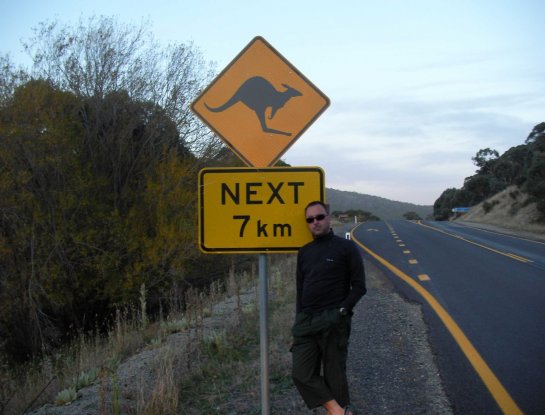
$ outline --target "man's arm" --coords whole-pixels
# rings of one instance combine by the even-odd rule
[[[341,306],[351,311],[357,303],[366,292],[365,273],[363,262],[363,260],[356,245],[352,241],[349,244],[349,266],[350,290],[349,294],[342,303]]]

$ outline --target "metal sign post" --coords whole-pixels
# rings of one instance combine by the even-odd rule
[[[268,350],[269,346],[268,329],[268,281],[267,258],[266,254],[259,254],[259,288],[260,310],[260,335],[261,389],[261,399],[262,415],[270,415],[269,382],[269,355]]]

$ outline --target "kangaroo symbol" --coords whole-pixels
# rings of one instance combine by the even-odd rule
[[[266,123],[266,110],[270,107],[272,112],[269,117],[270,121],[274,117],[277,111],[285,105],[287,101],[294,97],[303,96],[300,92],[286,84],[281,85],[287,89],[284,91],[277,91],[272,84],[261,76],[256,76],[248,79],[243,83],[229,100],[222,105],[214,108],[205,103],[206,108],[213,112],[222,112],[240,101],[250,109],[254,111],[260,122],[263,132],[290,136],[292,133],[276,130],[268,127]]]

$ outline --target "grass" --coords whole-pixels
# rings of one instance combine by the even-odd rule
[[[255,272],[231,276],[225,281],[217,281],[206,292],[188,291],[183,299],[188,308],[182,313],[178,310],[156,322],[150,322],[143,312],[137,321],[129,319],[129,313],[118,311],[114,325],[106,337],[86,333],[54,355],[18,368],[12,368],[0,360],[0,380],[2,384],[0,395],[0,414],[21,413],[29,408],[35,408],[47,403],[67,403],[77,398],[80,389],[91,384],[98,384],[99,413],[126,413],[142,415],[169,414],[199,414],[260,413],[259,305],[257,299],[257,276]],[[293,317],[295,259],[294,255],[269,255],[269,363],[271,399],[278,397],[278,402],[284,402],[283,394],[293,395],[289,368],[290,324]],[[154,362],[155,377],[152,384],[145,382],[138,386],[129,409],[122,406],[130,394],[121,390],[118,368],[124,360],[143,350],[154,350],[159,354]],[[220,303],[227,294],[235,299],[235,309],[218,316],[213,306]],[[175,346],[168,341],[173,333],[184,334],[185,347]],[[140,309],[145,310],[145,287],[141,288]],[[215,326],[208,326],[212,318],[216,319]],[[246,301],[242,300],[242,293],[246,293]]]
[[[243,307],[230,327],[202,339],[199,347],[203,355],[202,363],[190,377],[181,382],[180,393],[180,401],[185,409],[182,413],[195,414],[205,413],[216,414],[261,414],[260,401],[260,382],[259,311],[257,307]],[[288,392],[291,396],[293,389],[290,373],[291,357],[288,351],[291,341],[290,327],[294,311],[295,287],[294,283],[295,267],[294,257],[286,257],[269,268],[269,376],[271,401],[275,395],[280,403],[282,395]]]
[[[116,323],[105,337],[97,334],[80,334],[76,341],[57,350],[55,354],[46,356],[42,359],[13,368],[4,363],[0,369],[0,380],[2,384],[2,391],[0,397],[0,414],[18,414],[42,404],[54,402],[64,404],[74,400],[74,392],[99,380],[97,374],[104,368],[110,373],[116,370],[120,362],[144,346],[149,340],[155,328],[150,326],[145,330],[140,329],[138,321],[129,321],[127,313],[119,311],[116,317]]]

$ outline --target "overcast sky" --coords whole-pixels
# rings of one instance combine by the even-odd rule
[[[138,24],[144,19],[151,23],[150,31],[162,42],[193,42],[207,60],[216,62],[219,72],[257,35],[262,36],[331,99],[331,105],[285,154],[283,160],[294,166],[320,166],[325,170],[327,187],[358,192],[416,204],[432,204],[447,187],[462,187],[464,178],[476,172],[471,159],[479,149],[490,147],[502,153],[511,147],[522,144],[533,127],[545,119],[545,0],[417,0],[292,1],[130,0],[61,1],[57,0],[0,0],[0,54],[9,53],[14,61],[25,63],[20,41],[29,38],[40,21],[57,19],[69,25],[93,15],[116,16],[120,22]]]

